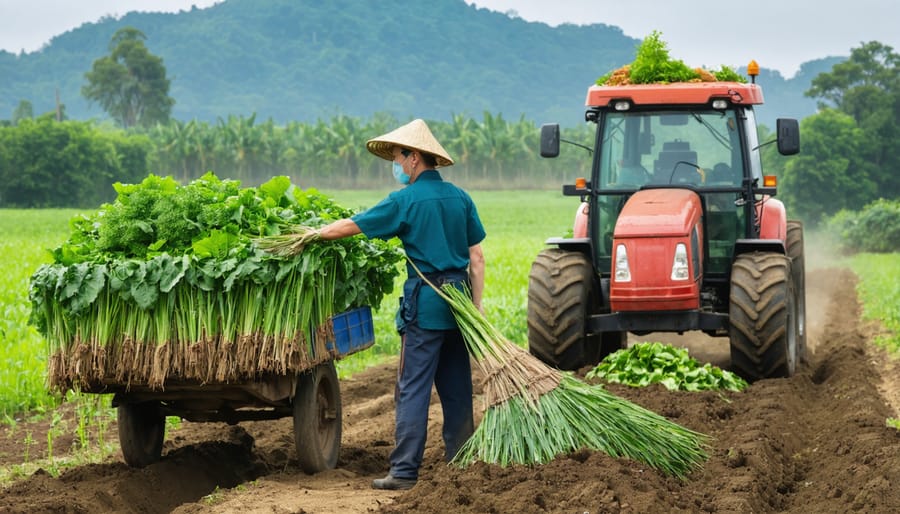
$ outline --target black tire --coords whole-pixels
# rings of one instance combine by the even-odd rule
[[[576,370],[586,365],[594,365],[605,355],[623,347],[625,343],[625,334],[619,332],[603,334],[586,335],[586,320],[599,304],[599,295],[591,263],[588,257],[582,253],[555,249],[545,249],[537,255],[529,274],[528,307],[528,329],[529,351],[545,363],[563,370]]]
[[[789,220],[787,224],[786,243],[786,252],[791,261],[792,276],[796,300],[798,337],[798,348],[801,361],[805,361],[807,357],[806,338],[807,340],[805,289],[805,266],[804,247],[803,226],[801,221]]]
[[[797,316],[790,258],[779,253],[755,252],[740,255],[736,258],[732,268],[730,302],[730,343],[732,366],[738,374],[750,381],[768,378],[790,377],[795,373],[798,357]]]
[[[333,362],[327,362],[299,375],[295,396],[293,400],[293,415],[294,433],[297,455],[300,467],[305,473],[312,474],[335,468],[340,450],[342,415],[339,382]]]
[[[141,468],[156,462],[160,460],[165,432],[165,417],[161,412],[159,402],[152,401],[139,403],[121,403],[117,409],[117,420],[119,440],[125,462],[132,467]]]

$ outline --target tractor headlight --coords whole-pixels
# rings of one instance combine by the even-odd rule
[[[616,249],[615,264],[615,280],[618,282],[629,282],[631,278],[630,270],[625,245],[619,244]]]
[[[689,279],[689,263],[685,243],[678,243],[676,246],[671,275],[671,279],[681,281]]]
[[[682,243],[678,243],[675,247],[675,257],[672,261],[672,280],[687,280],[690,276],[690,269],[688,265],[687,252],[687,247]]]

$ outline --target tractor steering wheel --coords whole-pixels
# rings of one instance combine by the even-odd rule
[[[699,175],[700,181],[690,183],[697,184],[705,182],[705,175],[701,167],[694,163],[686,161],[677,161],[674,165],[668,181],[669,184],[675,184],[674,179],[679,168],[679,166],[683,164],[688,166],[694,168],[694,172]]]

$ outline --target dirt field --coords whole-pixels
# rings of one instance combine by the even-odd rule
[[[760,381],[741,393],[676,393],[657,387],[638,389],[610,386],[612,391],[684,425],[713,436],[711,456],[705,467],[684,481],[668,478],[639,464],[586,451],[562,457],[545,466],[503,468],[477,464],[464,471],[443,465],[439,433],[440,415],[434,404],[425,464],[417,487],[404,493],[373,491],[370,480],[385,475],[393,437],[394,364],[373,369],[342,384],[344,411],[343,445],[338,469],[313,476],[304,475],[295,465],[291,420],[226,425],[185,422],[166,443],[162,461],[139,471],[126,467],[118,456],[103,464],[80,466],[54,478],[42,470],[0,491],[0,512],[57,512],[234,513],[477,512],[667,513],[674,512],[890,513],[900,510],[900,431],[885,426],[885,418],[895,417],[899,386],[887,379],[896,376],[892,363],[869,343],[878,327],[861,325],[852,272],[840,269],[810,271],[807,280],[810,359],[792,379]],[[691,354],[720,365],[727,361],[727,341],[694,337],[680,340],[691,346]],[[0,464],[22,461],[21,425],[15,437],[0,437]],[[42,453],[40,425],[32,425],[35,455]],[[55,446],[61,449],[66,440],[60,437]]]

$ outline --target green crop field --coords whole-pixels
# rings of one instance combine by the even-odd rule
[[[61,243],[68,235],[68,221],[78,210],[0,210],[0,355],[0,420],[10,420],[16,415],[54,406],[58,400],[48,393],[45,386],[46,364],[46,344],[29,324],[28,279],[40,264],[49,261],[47,250]],[[558,190],[548,191],[532,191],[472,192],[488,235],[483,244],[487,265],[486,274],[485,311],[488,319],[511,340],[521,344],[526,342],[527,278],[531,263],[548,237],[564,236],[570,230],[579,199],[562,196]],[[900,291],[900,254],[880,255],[863,254],[847,261],[860,277],[860,295],[868,318],[881,320],[895,334],[887,339],[898,347]],[[376,345],[372,348],[349,357],[337,363],[342,377],[399,354],[399,339],[393,327],[401,277],[393,294],[385,298],[381,308],[375,312]],[[343,191],[325,191],[340,204],[352,208],[372,207],[387,191]]]
[[[861,254],[854,256],[851,260],[851,266],[860,278],[858,289],[859,297],[864,306],[863,313],[864,318],[872,320],[878,320],[890,333],[879,338],[878,342],[884,344],[890,349],[894,351],[900,350],[900,254]]]
[[[0,421],[14,414],[32,410],[39,410],[55,403],[45,388],[46,348],[40,335],[27,323],[30,311],[28,299],[28,279],[40,264],[51,261],[48,250],[61,243],[68,235],[68,221],[77,211],[55,210],[0,210],[0,363]]]

